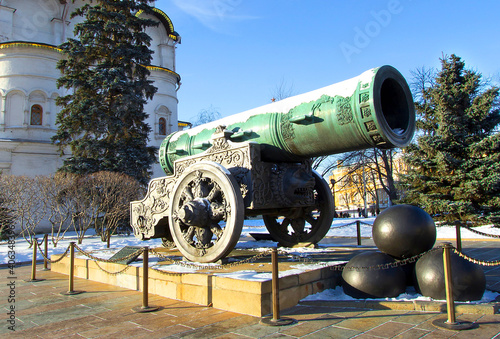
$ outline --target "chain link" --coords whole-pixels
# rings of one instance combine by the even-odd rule
[[[37,249],[38,247],[40,254],[41,252],[42,257],[50,263],[57,263],[62,260],[63,260],[65,256],[66,256],[69,251],[70,247],[69,246],[67,247],[65,252],[56,260],[53,260],[49,259],[41,248],[41,243],[40,245],[37,241]]]
[[[272,250],[265,251],[258,254],[249,258],[244,259],[239,261],[226,264],[217,264],[209,266],[201,264],[183,261],[184,260],[175,260],[169,257],[164,255],[157,251],[151,248],[151,254],[156,256],[164,261],[166,261],[183,267],[195,269],[204,269],[221,270],[226,268],[230,268],[249,263],[253,262],[271,254]]]
[[[278,251],[278,253],[290,256],[294,259],[305,263],[321,265],[325,267],[329,267],[332,271],[355,270],[374,270],[389,269],[398,267],[406,265],[412,263],[416,262],[419,258],[426,254],[434,251],[441,250],[441,248],[435,248],[430,250],[412,257],[391,263],[381,264],[370,266],[353,266],[347,267],[344,265],[332,265],[327,262],[316,261],[310,258],[293,255],[281,250]]]
[[[114,272],[107,271],[107,270],[103,268],[99,265],[98,261],[94,260],[96,261],[94,261],[97,267],[101,270],[108,274],[113,275],[117,275],[123,273],[128,270],[128,269],[133,266],[127,265],[126,266],[126,267],[121,270]]]
[[[172,276],[181,276],[184,274],[182,273],[170,272],[164,271],[154,267],[151,267],[149,268],[163,275]]]
[[[340,225],[342,226],[331,227],[330,230],[342,229],[343,228],[348,227],[352,225],[355,225],[355,223],[348,223],[350,224]]]
[[[334,227],[331,227],[330,230],[334,230],[343,228],[348,227],[354,225],[356,225],[357,221],[346,224]],[[358,220],[361,226],[366,226],[373,227],[373,225],[362,221]]]
[[[473,258],[459,251],[455,248],[453,248],[454,253],[455,253],[461,257],[473,263],[484,266],[499,266],[500,264],[500,260],[490,261],[486,261]]]
[[[494,238],[500,238],[500,235],[490,234],[486,233],[476,230],[469,226],[465,225],[461,222],[457,221],[460,225],[462,227],[476,234],[483,236]],[[438,227],[445,227],[443,226],[452,227],[456,227],[456,223],[443,222],[438,225],[435,226]],[[493,224],[494,227],[498,227],[498,225]]]
[[[481,232],[470,227],[465,225],[461,225],[461,227],[463,227],[472,232],[483,236],[494,238],[500,238],[500,235],[489,234]]]

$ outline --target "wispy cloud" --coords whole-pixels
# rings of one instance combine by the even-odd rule
[[[258,17],[247,15],[243,15],[237,12],[243,2],[243,0],[172,0],[172,3],[185,13],[194,17],[204,25],[213,30],[217,31],[221,31],[222,25],[234,22],[238,22],[257,19]]]

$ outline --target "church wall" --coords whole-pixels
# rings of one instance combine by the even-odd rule
[[[6,96],[6,110],[8,113],[5,119],[5,125],[11,127],[22,127],[24,123],[24,119],[25,101],[26,96],[24,92],[19,90],[14,90],[9,92]]]
[[[4,142],[0,142],[0,170],[4,168],[4,173],[35,175],[30,164],[37,163],[44,167],[43,172],[52,173],[62,164],[55,146],[50,144],[50,139],[57,129],[55,121],[60,108],[55,105],[55,100],[58,96],[63,95],[65,90],[57,88],[56,83],[61,74],[55,66],[62,56],[55,46],[71,36],[76,22],[84,19],[80,18],[70,19],[70,15],[76,7],[81,6],[85,1],[67,1],[67,5],[61,4],[59,0],[2,0],[0,7],[0,42],[11,41],[23,42],[0,47],[0,141],[16,142],[15,147]],[[156,147],[160,145],[165,136],[159,133],[159,118],[164,117],[167,121],[166,135],[177,130],[177,103],[178,75],[170,71],[175,69],[175,42],[169,35],[164,25],[147,29],[152,38],[151,48],[154,52],[151,70],[151,78],[158,90],[154,98],[145,105],[145,110],[149,115],[148,123],[153,130],[149,144]],[[37,105],[43,112],[41,125],[32,125],[30,119],[33,105]],[[163,171],[159,165],[154,167],[153,177],[164,176]],[[23,151],[17,151],[21,144]],[[157,21],[156,17],[148,16]]]
[[[167,32],[165,28],[161,25],[156,27],[147,27],[146,32],[152,39],[150,49],[154,51],[153,57],[152,64],[169,69],[175,71],[175,48],[176,42],[169,37]],[[144,15],[144,14],[140,16],[149,19],[156,19],[150,15]]]
[[[72,35],[74,25],[76,18],[70,22],[69,15],[77,6],[80,6],[85,2],[80,0],[73,1],[69,0],[66,5],[61,4],[59,0],[3,0],[0,9],[0,42],[5,41],[31,41],[57,45],[65,41],[67,37]]]
[[[22,173],[27,176],[48,175],[53,174],[62,164],[62,159],[56,151],[55,146],[48,144],[25,142],[17,142],[16,147],[12,152],[12,161],[11,174]]]

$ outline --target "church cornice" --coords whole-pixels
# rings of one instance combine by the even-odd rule
[[[35,48],[39,48],[51,50],[55,51],[62,54],[62,50],[56,46],[48,44],[23,41],[12,41],[10,42],[6,42],[0,43],[0,50],[3,49],[13,48],[20,47]],[[176,79],[179,84],[181,79],[179,74],[167,68],[158,66],[151,65],[145,67],[151,71],[160,71],[169,73],[173,75]]]
[[[155,7],[152,8],[153,13],[152,14],[157,18],[158,18],[165,28],[169,37],[170,38],[175,41],[179,43],[181,42],[181,38],[180,36],[174,29],[173,23],[166,13],[159,9]],[[142,10],[138,12],[137,12],[136,16],[138,17],[145,12]]]
[[[169,69],[164,67],[156,66],[150,65],[152,66],[146,66],[147,69],[151,71],[161,71],[165,72],[170,73],[176,77],[178,83],[181,79],[179,74]]]
[[[6,42],[0,43],[0,49],[4,49],[11,48],[20,47],[39,48],[53,50],[60,53],[63,51],[61,49],[53,45],[43,43],[39,43],[22,41],[12,41],[10,42]]]

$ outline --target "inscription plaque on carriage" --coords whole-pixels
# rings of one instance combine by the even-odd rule
[[[137,251],[141,249],[142,249],[142,247],[134,246],[125,246],[113,255],[109,260],[113,260],[127,257]],[[117,261],[115,262],[121,264],[125,264],[127,265],[136,260],[142,253],[143,252],[139,252],[139,253],[126,259]]]

